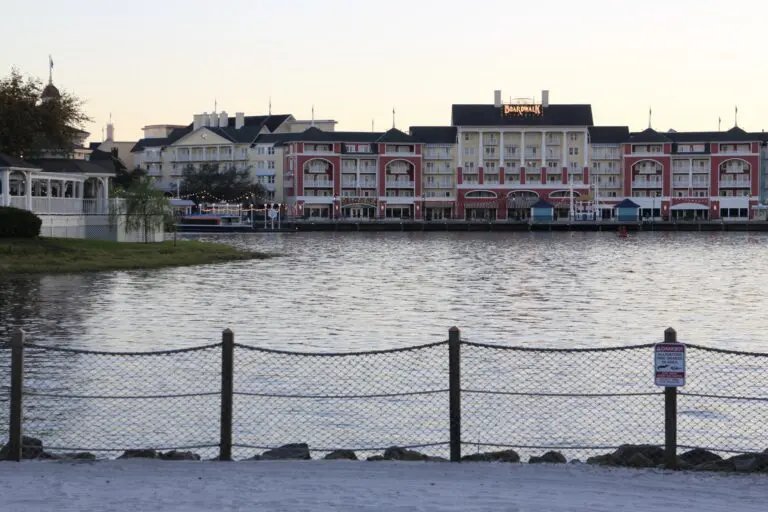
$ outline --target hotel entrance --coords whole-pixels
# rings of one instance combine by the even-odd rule
[[[471,221],[495,221],[497,218],[497,208],[475,207],[467,205],[465,208],[465,219]]]
[[[343,217],[347,219],[358,220],[369,220],[375,218],[375,207],[371,205],[362,205],[356,204],[356,205],[343,206]]]

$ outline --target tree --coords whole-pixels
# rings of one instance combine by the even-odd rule
[[[255,196],[260,202],[265,200],[268,195],[266,189],[260,184],[253,181],[248,170],[238,170],[233,166],[229,166],[222,169],[218,164],[204,164],[198,169],[190,165],[182,171],[183,182],[182,187],[182,193],[195,195],[196,202],[208,200],[237,201],[243,203],[250,197]]]
[[[63,92],[58,100],[43,103],[40,99],[43,89],[43,82],[36,78],[24,76],[14,67],[7,77],[0,78],[0,144],[0,153],[20,158],[26,158],[38,156],[46,150],[69,149],[77,135],[77,129],[90,120],[82,110],[83,102],[71,93]]]
[[[147,171],[138,166],[132,170],[128,170],[124,168],[118,168],[116,171],[116,175],[111,181],[115,191],[120,190],[129,190],[135,183],[140,181],[147,176]]]
[[[170,201],[161,190],[156,189],[151,178],[143,177],[136,180],[125,190],[118,190],[116,196],[118,200],[114,202],[114,206],[110,210],[110,222],[113,226],[117,224],[118,220],[125,216],[125,228],[127,232],[143,232],[143,239],[145,243],[149,243],[151,233],[165,228],[166,224],[173,222]]]

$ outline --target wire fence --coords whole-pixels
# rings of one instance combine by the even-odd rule
[[[351,353],[303,353],[271,350],[228,341],[189,349],[143,353],[115,353],[41,346],[27,343],[23,344],[23,408],[19,403],[24,435],[42,440],[46,452],[91,452],[100,457],[113,457],[134,449],[191,450],[207,459],[231,452],[234,459],[244,459],[287,444],[307,443],[315,459],[335,450],[353,450],[360,456],[379,454],[390,446],[409,448],[431,456],[449,457],[509,449],[517,451],[522,459],[556,449],[570,459],[601,454],[627,444],[663,446],[669,439],[664,390],[653,382],[653,345],[592,349],[540,349],[491,345],[458,340],[458,332],[447,341],[400,349]],[[675,432],[678,451],[701,447],[721,454],[759,452],[768,448],[768,354],[727,351],[687,345],[687,383],[678,391]],[[12,431],[11,371],[12,349],[0,348],[0,439],[7,439]],[[231,370],[226,363],[227,346],[231,357]]]

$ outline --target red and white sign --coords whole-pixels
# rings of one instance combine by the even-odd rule
[[[655,385],[665,387],[681,387],[685,385],[686,370],[685,361],[685,345],[680,343],[661,343],[655,345],[654,356]]]

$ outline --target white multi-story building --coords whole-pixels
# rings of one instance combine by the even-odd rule
[[[270,200],[283,202],[283,141],[292,134],[300,133],[313,125],[326,131],[334,131],[336,122],[332,120],[296,120],[291,114],[277,115],[247,116],[243,113],[237,113],[231,118],[226,112],[195,114],[190,125],[149,125],[144,127],[144,137],[136,143],[132,150],[136,165],[147,170],[149,176],[156,178],[161,189],[177,194],[181,192],[196,193],[204,191],[185,191],[182,184],[182,172],[189,166],[199,168],[205,165],[216,165],[248,171],[255,182],[261,183],[268,192]]]

